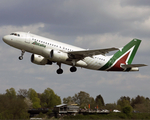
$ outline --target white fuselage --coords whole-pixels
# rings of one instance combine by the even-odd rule
[[[3,40],[9,45],[19,49],[22,50],[35,54],[40,55],[50,60],[50,61],[63,63],[69,65],[73,65],[73,62],[71,61],[61,61],[61,58],[57,60],[53,60],[46,54],[46,51],[53,50],[62,51],[60,52],[66,53],[70,51],[77,51],[86,50],[84,49],[70,45],[63,43],[50,39],[36,35],[30,33],[20,32],[16,32],[17,35],[10,35],[4,36]],[[89,57],[85,57],[84,59],[77,61],[75,61],[75,66],[82,67],[89,69],[97,70],[101,68],[101,67],[109,61],[112,56],[96,55],[95,56]]]

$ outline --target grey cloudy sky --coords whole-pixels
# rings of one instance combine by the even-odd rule
[[[138,38],[142,40],[142,42],[132,63],[144,63],[149,65],[150,55],[150,50],[150,1],[148,0],[91,0],[41,0],[1,0],[0,5],[0,36],[1,38],[5,35],[15,31],[20,31],[29,32],[36,34],[80,47],[92,49],[112,47],[121,47],[134,38]],[[72,96],[80,91],[84,91],[90,94],[94,98],[100,94],[103,96],[105,103],[114,103],[122,96],[128,96],[132,98],[140,95],[150,98],[149,90],[150,92],[150,68],[149,66],[141,68],[139,72],[130,72],[125,73],[121,72],[105,72],[89,70],[78,68],[77,73],[70,73],[69,68],[71,66],[61,65],[65,72],[61,75],[57,75],[55,71],[59,68],[55,63],[51,66],[39,66],[31,63],[30,61],[31,53],[25,53],[23,61],[19,61],[17,57],[21,55],[21,51],[6,45],[1,39],[0,43],[0,56],[1,60],[0,75],[0,93],[5,93],[5,90],[12,87],[17,90],[22,89],[27,89],[32,88],[41,94],[48,86],[63,99],[65,97]]]

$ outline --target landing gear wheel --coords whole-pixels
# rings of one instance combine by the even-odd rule
[[[70,68],[71,73],[72,72],[76,72],[77,68],[73,66],[73,67]]]
[[[19,60],[22,60],[23,58],[23,56],[19,56]]]
[[[63,72],[63,71],[60,67],[57,71],[57,74],[62,74]]]
[[[23,56],[25,52],[25,50],[21,50],[21,56],[19,56],[19,60],[22,60],[23,58]]]

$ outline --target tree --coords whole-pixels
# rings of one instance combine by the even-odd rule
[[[92,110],[97,109],[97,106],[93,97],[90,97],[90,109],[94,109]]]
[[[105,108],[108,110],[114,110],[115,109],[120,110],[119,105],[118,107],[116,103],[109,103],[105,105]]]
[[[6,96],[13,98],[16,98],[16,92],[14,88],[9,88],[11,89],[7,89],[6,92]]]
[[[84,107],[88,108],[88,105],[91,104],[92,99],[95,99],[91,97],[89,97],[91,96],[87,93],[83,91],[81,91],[77,94],[76,94],[72,97],[74,102],[80,106],[82,108],[86,108]]]
[[[100,95],[98,95],[95,100],[96,105],[99,107],[99,108],[104,106],[105,105],[104,102],[103,97]]]
[[[134,97],[131,101],[131,104],[134,109],[135,110],[141,112],[149,112],[150,103],[150,99],[148,98],[144,98],[146,97],[140,96],[138,95],[134,100]]]
[[[27,89],[19,89],[17,95],[20,96],[24,97],[25,99],[28,95],[28,93]]]
[[[128,116],[130,116],[132,112],[132,107],[130,106],[125,106],[124,108],[123,106],[122,112],[126,114]]]
[[[56,106],[57,105],[61,104],[61,100],[60,95],[59,97],[56,93],[54,96],[54,99],[52,107]]]
[[[28,90],[28,96],[31,100],[35,97],[39,97],[38,96],[35,90],[31,88]]]
[[[40,101],[41,100],[37,97],[35,97],[32,99],[33,105],[32,103],[33,108],[41,108]]]
[[[59,96],[55,94],[53,90],[50,88],[46,88],[48,89],[45,89],[41,96],[41,103],[42,107],[45,107],[52,108],[56,105],[61,104],[61,100]]]
[[[147,97],[145,100],[145,104],[146,108],[145,112],[149,113],[150,111],[150,99]]]
[[[63,103],[69,105],[74,104],[75,103],[72,97],[70,96],[66,97],[68,98],[63,98]]]
[[[33,104],[33,108],[41,108],[40,101],[40,99],[39,99],[37,94],[35,90],[31,88],[28,90],[28,96],[31,100]]]
[[[27,112],[27,106],[23,99],[18,97],[19,98],[15,97],[15,99],[12,97],[8,96],[8,93],[6,96],[6,94],[4,95],[0,95],[0,119],[25,119],[29,118],[29,114]]]
[[[117,106],[118,105],[122,108],[126,106],[130,106],[130,98],[125,96],[121,97],[120,98],[117,102]]]
[[[145,100],[146,99],[142,96],[140,96],[138,95],[134,100],[134,97],[131,101],[131,106],[134,107],[135,107],[136,104],[143,104]]]
[[[31,109],[33,104],[31,100],[27,97],[23,99],[25,100],[24,101],[28,107],[28,109]]]

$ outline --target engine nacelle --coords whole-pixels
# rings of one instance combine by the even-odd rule
[[[50,55],[50,59],[53,61],[61,61],[59,62],[64,61],[65,61],[69,58],[67,53],[62,52],[57,50],[51,50]]]
[[[36,54],[32,54],[31,58],[31,62],[35,64],[41,65],[50,64],[51,66],[52,62],[42,56]]]

